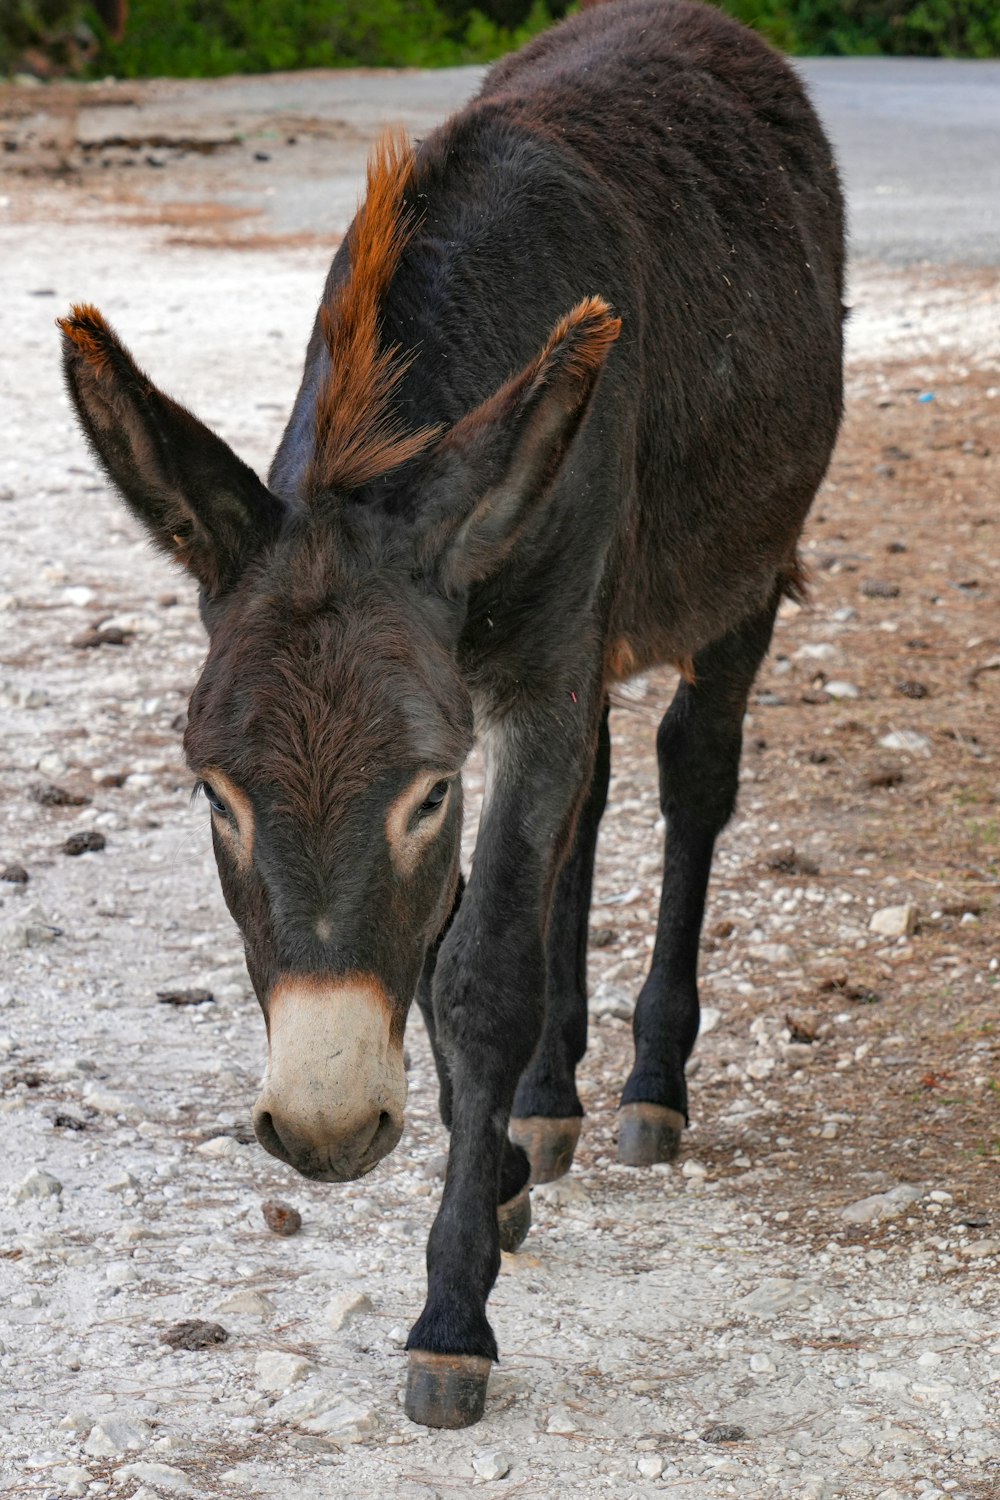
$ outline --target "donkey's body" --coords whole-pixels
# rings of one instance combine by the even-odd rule
[[[423,216],[383,303],[384,341],[418,352],[397,398],[410,426],[449,425],[486,398],[545,342],[554,314],[598,290],[622,319],[622,332],[586,425],[531,551],[542,569],[547,632],[584,589],[620,676],[657,662],[684,660],[769,601],[778,575],[793,575],[796,537],[827,462],[840,417],[842,211],[831,150],[795,76],[758,39],[707,8],[630,0],[581,15],[493,68],[477,99],[422,144],[407,197]],[[294,496],[310,456],[325,348],[317,326],[294,414],[271,470],[271,488]],[[536,589],[521,550],[506,572],[475,597],[468,632],[472,671],[498,650],[496,635],[475,626],[500,597]],[[375,483],[362,499],[391,513],[410,508],[420,496],[404,470]],[[537,605],[525,627],[514,652],[537,650]],[[333,262],[331,283],[348,272],[346,244]]]
[[[835,440],[841,405],[842,208],[830,150],[793,74],[757,39],[707,7],[629,0],[580,15],[496,67],[478,98],[409,155],[390,144],[369,173],[369,196],[331,270],[299,394],[265,490],[220,442],[147,383],[97,313],[83,308],[64,323],[70,386],[99,457],[156,540],[199,578],[212,649],[191,704],[187,756],[208,787],[220,873],[269,1027],[269,1070],[255,1120],[264,1145],[314,1178],[358,1176],[395,1144],[402,1126],[401,1033],[414,990],[431,1032],[452,1145],[444,1197],[428,1248],[429,1300],[411,1335],[410,1415],[436,1425],[475,1420],[496,1346],[484,1309],[499,1264],[498,1233],[512,1246],[526,1229],[526,1181],[568,1169],[582,1113],[573,1075],[586,1043],[585,950],[594,848],[608,783],[607,686],[653,663],[677,662],[683,677],[657,738],[668,853],[653,962],[635,1013],[636,1064],[623,1092],[621,1155],[638,1164],[674,1155],[688,1108],[683,1068],[698,1030],[697,948],[714,840],[734,808],[744,706],[783,592],[797,587],[796,540]],[[489,780],[472,875],[459,903],[460,768],[471,743],[473,712],[489,748]]]

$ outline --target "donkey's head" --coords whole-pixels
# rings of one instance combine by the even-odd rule
[[[268,1066],[254,1124],[264,1148],[317,1180],[345,1180],[367,1172],[400,1138],[406,1089],[402,1052],[405,1018],[427,953],[448,919],[458,882],[462,766],[472,743],[472,708],[455,656],[471,587],[497,570],[543,506],[619,327],[603,302],[590,298],[559,323],[535,360],[446,433],[402,434],[390,422],[393,358],[378,351],[375,320],[352,348],[337,344],[346,317],[342,297],[324,316],[329,355],[309,463],[296,490],[272,494],[214,433],[152,385],[96,310],[81,306],[61,322],[68,386],[90,443],[111,480],[160,548],[180,562],[199,584],[210,652],[191,700],[185,750],[209,806],[214,847],[225,899],[244,937],[248,966],[268,1027]],[[406,462],[413,479],[412,521],[392,521],[365,500],[364,483]],[[363,216],[352,246],[352,282],[364,260]],[[370,380],[357,383],[357,366],[368,355]],[[353,364],[354,386],[343,378],[343,360]]]

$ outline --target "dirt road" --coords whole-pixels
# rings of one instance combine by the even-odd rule
[[[37,97],[0,91],[0,132],[10,138],[0,211],[7,325],[0,374],[0,716],[4,737],[0,866],[20,865],[28,879],[0,881],[0,1489],[40,1497],[448,1497],[472,1494],[821,1500],[983,1500],[1000,1495],[1000,1073],[997,993],[1000,388],[1000,292],[990,270],[854,267],[849,420],[807,532],[814,605],[785,609],[748,718],[741,810],[718,856],[703,962],[704,1031],[692,1073],[693,1122],[680,1166],[639,1172],[616,1165],[614,1102],[627,1069],[628,1018],[651,942],[660,843],[651,740],[673,684],[655,675],[621,691],[614,716],[615,780],[600,852],[591,971],[593,1041],[584,1072],[585,1132],[571,1178],[534,1194],[535,1225],[522,1255],[507,1257],[491,1306],[503,1356],[482,1425],[465,1433],[425,1433],[402,1417],[403,1339],[423,1300],[422,1258],[446,1149],[423,1034],[412,1026],[409,1127],[397,1153],[367,1180],[341,1189],[309,1186],[249,1143],[249,1112],[263,1058],[263,1029],[216,882],[203,804],[191,808],[178,731],[203,648],[194,601],[106,491],[77,435],[59,382],[53,317],[78,296],[100,303],[150,370],[262,469],[281,430],[334,235],[346,225],[376,112],[308,77],[267,143],[245,84],[203,90],[183,126],[156,115],[172,85],[46,94],[42,125]],[[388,112],[424,130],[459,78],[385,83]],[[191,1317],[218,1322],[229,1337],[198,1351],[161,1343],[164,1330]],[[302,1232],[280,1239],[265,1226],[260,1204],[277,1195],[302,1211]],[[872,930],[874,913],[904,906],[908,937]],[[63,848],[74,833],[104,835],[105,848],[72,858]],[[157,993],[197,986],[214,998],[180,1007]]]

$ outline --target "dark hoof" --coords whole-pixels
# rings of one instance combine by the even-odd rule
[[[491,1362],[488,1358],[468,1355],[449,1355],[411,1349],[405,1403],[406,1416],[415,1423],[436,1428],[463,1428],[477,1423],[483,1415]]]
[[[525,1150],[531,1164],[531,1184],[546,1183],[557,1179],[570,1171],[583,1120],[579,1117],[553,1118],[541,1116],[511,1118],[509,1129],[510,1140]]]
[[[512,1198],[498,1206],[497,1213],[500,1246],[501,1250],[510,1253],[516,1251],[525,1240],[531,1225],[531,1204],[529,1191],[527,1185]]]
[[[682,1132],[685,1125],[684,1115],[675,1110],[652,1103],[641,1102],[622,1105],[619,1114],[619,1158],[622,1163],[633,1166],[644,1166],[675,1160],[679,1152]]]

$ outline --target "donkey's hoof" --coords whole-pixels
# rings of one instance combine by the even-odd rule
[[[531,1225],[531,1206],[529,1189],[526,1185],[515,1196],[498,1206],[497,1213],[500,1246],[501,1250],[510,1253],[516,1251],[525,1240]]]
[[[553,1118],[542,1116],[511,1118],[509,1129],[510,1140],[525,1150],[530,1162],[532,1185],[553,1181],[566,1174],[570,1169],[580,1134],[582,1121],[580,1117]]]
[[[673,1161],[679,1153],[682,1132],[685,1126],[684,1116],[675,1110],[652,1103],[641,1102],[622,1105],[619,1114],[619,1158],[622,1163],[633,1166],[646,1166],[661,1162]]]
[[[483,1416],[491,1362],[488,1358],[468,1355],[449,1355],[410,1350],[405,1406],[406,1415],[412,1422],[435,1428],[463,1428],[477,1423]]]

